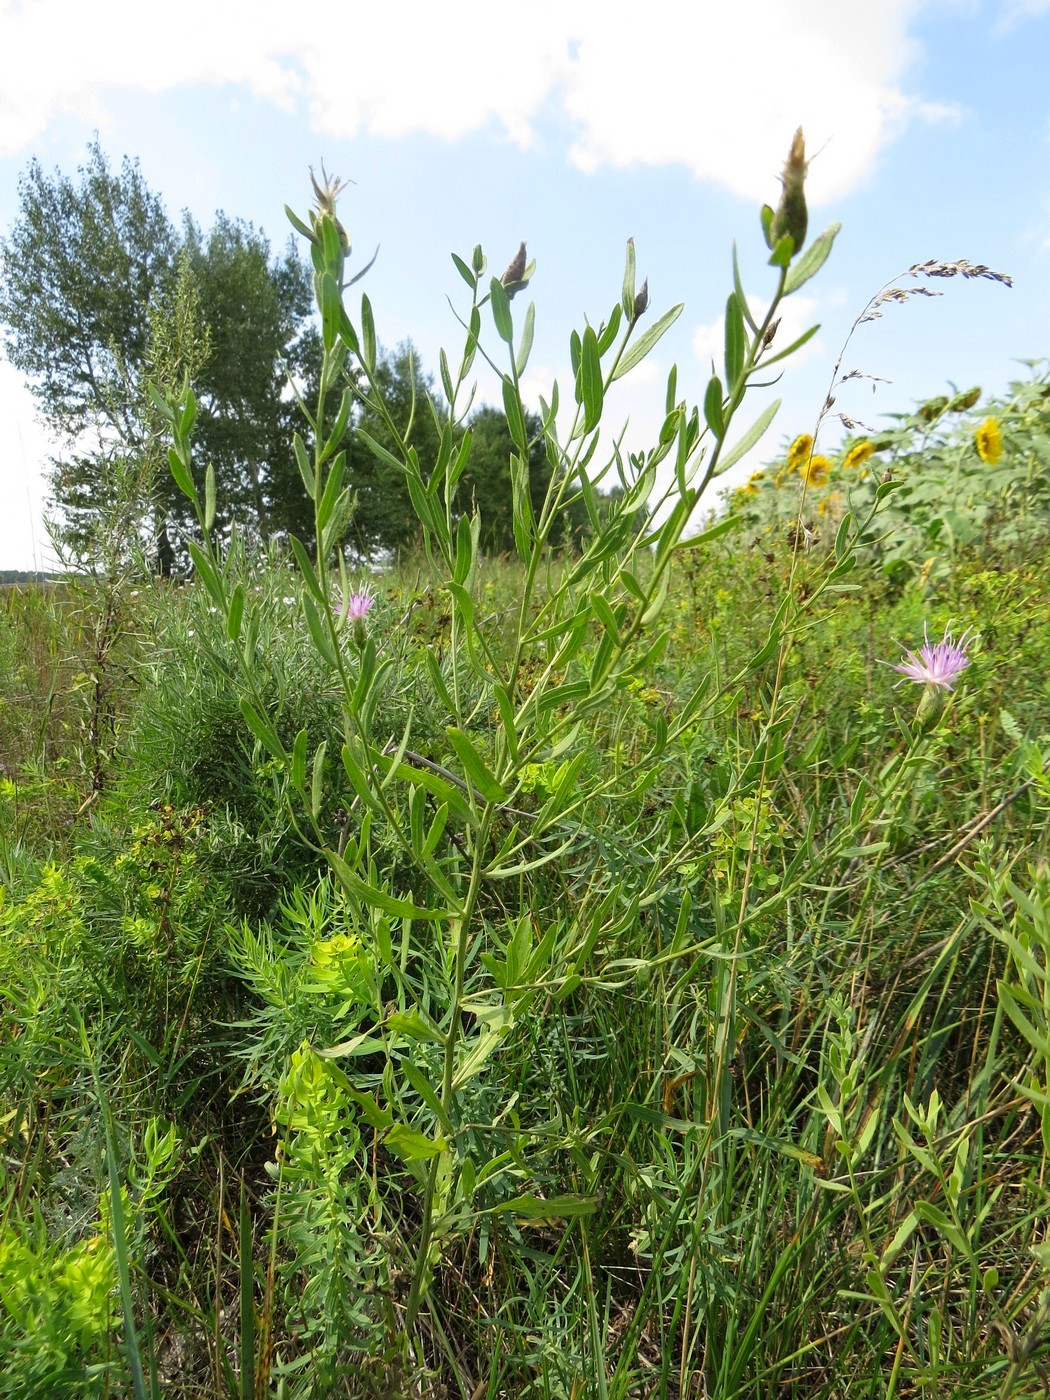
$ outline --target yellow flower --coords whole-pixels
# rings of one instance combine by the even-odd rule
[[[988,464],[994,464],[1001,458],[1003,450],[1002,439],[997,420],[993,417],[988,417],[981,426],[977,428],[975,435],[976,447],[981,460]]]
[[[800,467],[804,465],[809,458],[814,446],[814,440],[811,434],[802,434],[795,439],[788,452],[788,464],[790,472],[798,471]]]
[[[827,457],[819,454],[808,457],[808,461],[801,467],[800,472],[807,486],[819,487],[825,484],[831,470],[832,464]]]
[[[844,469],[853,469],[861,465],[872,455],[875,450],[874,445],[870,442],[865,440],[857,443],[848,451],[843,462]]]

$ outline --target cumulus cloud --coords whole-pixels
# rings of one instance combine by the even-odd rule
[[[56,116],[71,115],[105,126],[106,99],[116,89],[154,94],[193,84],[237,86],[284,109],[305,113],[317,131],[346,139],[364,132],[389,138],[423,131],[451,141],[485,128],[521,146],[564,132],[567,156],[581,167],[677,164],[746,198],[765,197],[796,124],[804,125],[811,151],[825,147],[812,169],[811,197],[836,199],[864,179],[882,146],[912,121],[942,121],[956,110],[908,91],[904,85],[917,48],[908,31],[922,0],[885,0],[879,5],[849,6],[827,0],[739,0],[733,7],[657,3],[640,12],[636,32],[610,22],[606,0],[535,0],[525,13],[518,7],[479,8],[454,0],[443,6],[417,1],[353,8],[323,0],[304,13],[279,0],[182,0],[160,42],[133,0],[0,0],[0,155],[18,155],[37,139]],[[1040,0],[1012,0],[1029,10]]]

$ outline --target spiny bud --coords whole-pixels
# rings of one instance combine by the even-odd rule
[[[648,284],[646,277],[641,288],[636,294],[633,305],[632,320],[632,325],[637,322],[647,309],[649,303]]]
[[[763,337],[763,349],[769,348],[774,339],[780,324],[782,318],[776,318],[770,325]]]
[[[511,296],[525,284],[525,274],[527,258],[526,244],[523,240],[516,255],[505,271],[500,280]]]
[[[322,162],[322,185],[318,184],[311,166],[310,175],[319,214],[322,218],[328,216],[334,220],[344,254],[349,253],[351,244],[345,229],[336,216],[336,205],[338,197],[349,182],[341,180],[337,177],[328,177]],[[316,230],[319,222],[318,216],[314,216],[313,221]]]
[[[772,247],[787,234],[793,239],[793,250],[797,253],[804,244],[808,225],[808,216],[803,184],[809,167],[806,161],[803,131],[800,126],[796,131],[781,179],[783,191],[770,228]]]

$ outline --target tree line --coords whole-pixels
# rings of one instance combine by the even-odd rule
[[[309,272],[292,239],[276,254],[262,230],[220,211],[206,233],[186,211],[176,225],[132,158],[113,170],[96,137],[75,179],[32,160],[19,182],[19,214],[0,246],[0,323],[8,360],[25,375],[44,424],[60,445],[48,466],[55,538],[70,562],[91,562],[132,541],[147,541],[153,568],[166,575],[180,569],[195,528],[190,509],[167,472],[165,429],[149,390],[176,390],[188,376],[198,400],[197,461],[215,465],[218,525],[235,527],[251,545],[285,540],[292,534],[312,544],[313,514],[294,459],[293,434],[304,426],[295,395],[312,400],[322,360]],[[342,544],[347,553],[366,558],[417,544],[418,528],[402,476],[366,444],[365,436],[389,448],[387,427],[361,399],[346,428],[347,478],[357,496]],[[483,549],[492,554],[512,551],[510,459],[514,447],[502,411],[483,405],[470,416],[471,452],[456,501],[481,512]],[[437,456],[444,407],[410,342],[384,354],[375,374],[396,424],[412,423],[411,440],[425,469]],[[538,506],[552,477],[537,419],[531,420],[531,488]],[[560,543],[583,531],[583,509],[568,512]]]

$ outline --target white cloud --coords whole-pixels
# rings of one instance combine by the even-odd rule
[[[1001,32],[1012,28],[1026,20],[1050,13],[1050,0],[1002,0],[1000,17],[995,28]]]
[[[391,138],[422,130],[451,141],[488,126],[522,147],[535,140],[540,117],[569,118],[568,154],[581,167],[678,164],[747,198],[766,197],[796,124],[804,124],[810,152],[824,147],[813,166],[810,192],[815,201],[837,198],[864,180],[881,147],[912,120],[941,121],[955,110],[908,94],[901,86],[917,50],[908,30],[922,0],[884,0],[880,5],[844,5],[827,0],[738,0],[732,7],[659,2],[644,9],[633,33],[611,20],[606,0],[536,0],[529,8],[421,1],[352,8],[320,0],[306,13],[277,0],[184,0],[160,34],[132,0],[0,0],[0,155],[17,155],[38,138],[56,115],[74,115],[104,127],[107,96],[119,89],[154,94],[191,84],[239,86],[287,111],[305,110],[316,130],[348,139],[362,131]],[[1014,0],[1015,7],[1031,9],[1037,0]]]

